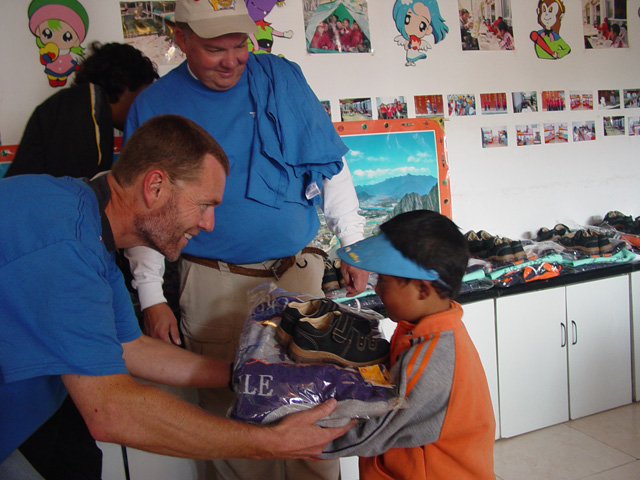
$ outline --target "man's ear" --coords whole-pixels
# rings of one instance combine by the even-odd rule
[[[164,192],[168,190],[169,182],[167,177],[164,172],[158,169],[153,169],[146,173],[144,176],[142,184],[144,201],[147,208],[152,208],[162,199]]]
[[[186,39],[187,33],[181,28],[180,27],[176,27],[174,31],[174,37],[179,48],[184,52],[186,48]]]

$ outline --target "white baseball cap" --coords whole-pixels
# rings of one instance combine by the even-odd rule
[[[213,38],[232,33],[238,33],[255,34],[257,30],[255,23],[249,15],[244,0],[227,0],[223,1],[209,0],[176,0],[175,21],[187,23],[200,38]]]

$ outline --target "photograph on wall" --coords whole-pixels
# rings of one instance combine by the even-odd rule
[[[508,140],[507,127],[503,125],[504,126],[492,127],[481,127],[482,143],[482,147],[487,148],[508,147]]]
[[[640,136],[640,116],[636,116],[632,117],[628,117],[628,135],[631,136]]]
[[[303,0],[303,13],[305,29],[306,48],[309,53],[364,53],[371,52],[371,48],[367,0]]]
[[[565,91],[542,91],[541,95],[542,105],[542,111],[564,111],[566,106],[565,103]]]
[[[621,98],[619,90],[598,90],[598,101],[599,109],[620,109]]]
[[[582,8],[582,16],[584,43],[586,49],[628,48],[629,43],[628,39],[627,24],[627,0],[581,0]]]
[[[39,56],[33,55],[33,60],[44,66],[43,75],[43,80],[48,81],[50,87],[56,88],[65,86],[70,76],[76,71],[81,58],[86,52],[82,44],[86,38],[89,25],[89,17],[83,5],[77,1],[48,1],[32,0],[27,9],[29,31],[35,36],[35,43],[38,48]]]
[[[378,115],[378,119],[384,119],[407,118],[407,105],[403,96],[397,96],[395,97],[377,97],[376,102]]]
[[[515,45],[513,36],[511,0],[492,1],[480,0],[458,0],[458,9],[462,50],[515,50]]]
[[[593,110],[593,93],[590,91],[570,91],[570,108],[572,111],[583,110]]]
[[[623,89],[624,107],[626,108],[640,108],[640,89]]]
[[[417,61],[426,59],[428,50],[432,48],[431,42],[437,44],[445,38],[449,30],[446,20],[441,16],[437,0],[395,0],[392,11],[392,17],[398,33],[393,40],[398,46],[403,48],[405,60],[405,66],[415,66]]]
[[[603,122],[604,136],[616,136],[625,135],[625,116],[603,116]]]
[[[522,92],[512,92],[513,109],[514,113],[523,113],[538,112],[538,99],[536,91],[526,91]]]
[[[572,123],[573,142],[592,141],[596,139],[595,125],[595,121],[590,120],[588,121],[577,121]]]
[[[374,120],[361,123],[352,122],[334,123],[335,128],[350,151],[344,156],[350,168],[359,202],[359,213],[366,218],[365,237],[375,234],[380,223],[403,212],[419,209],[433,210],[452,218],[448,162],[445,147],[444,131],[438,122],[428,119],[408,121],[404,119],[386,120]],[[321,225],[317,239],[326,252],[336,246],[337,240],[328,228],[320,211]]]
[[[544,131],[544,140],[545,144],[562,143],[568,143],[568,125],[565,121],[560,123],[546,123],[543,125]]]
[[[482,114],[500,114],[507,113],[507,102],[506,93],[502,92],[500,93],[490,93],[480,94],[481,108]]]
[[[331,120],[332,117],[331,112],[331,105],[329,100],[323,100],[319,102],[321,103],[321,104]]]
[[[175,42],[174,32],[175,28],[175,1],[139,1],[137,2],[120,2],[120,9],[123,33],[125,43],[129,44],[140,50],[157,65],[177,65],[183,62],[186,58]]]
[[[455,116],[467,116],[476,115],[476,103],[475,94],[451,94],[447,96],[448,114],[450,117]]]
[[[538,124],[529,124],[525,125],[516,125],[516,142],[518,146],[540,145],[542,142],[540,127]]]
[[[371,120],[373,119],[372,110],[372,103],[371,98],[353,98],[351,99],[340,99],[340,103],[341,121],[345,122],[350,121]]]
[[[437,95],[424,95],[414,96],[415,110],[416,117],[427,117],[440,116],[444,115],[443,96],[439,94]]]
[[[539,59],[554,60],[562,58],[571,52],[571,48],[562,37],[560,33],[562,22],[566,12],[565,5],[563,0],[539,0],[536,9],[536,13],[537,23],[543,28],[530,32],[529,37],[533,44],[536,55]]]

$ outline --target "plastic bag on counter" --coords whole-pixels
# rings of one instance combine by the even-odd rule
[[[317,364],[298,363],[292,360],[276,340],[276,332],[282,313],[289,302],[304,302],[317,298],[307,294],[288,292],[267,283],[258,286],[249,292],[250,311],[240,341],[233,368],[232,381],[236,396],[227,415],[233,419],[260,424],[271,423],[289,414],[314,407],[333,397],[339,402],[331,415],[316,423],[324,427],[346,425],[352,418],[367,419],[382,415],[390,410],[404,406],[404,399],[398,396],[397,388],[392,382],[384,365],[359,368],[346,368],[327,363]],[[375,311],[354,309],[348,306],[337,304],[341,311],[370,322],[374,337],[382,337],[378,323],[383,317]]]

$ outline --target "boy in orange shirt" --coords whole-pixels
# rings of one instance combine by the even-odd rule
[[[433,211],[419,210],[399,215],[381,225],[379,234],[339,250],[338,255],[344,262],[378,274],[376,292],[384,304],[389,318],[397,324],[391,343],[391,375],[407,402],[407,406],[361,423],[329,445],[321,458],[359,455],[360,480],[385,479],[442,479],[471,480],[494,479],[493,456],[495,421],[486,377],[479,357],[462,321],[462,307],[453,300],[459,292],[468,261],[468,250],[466,240],[455,224],[447,218]]]

